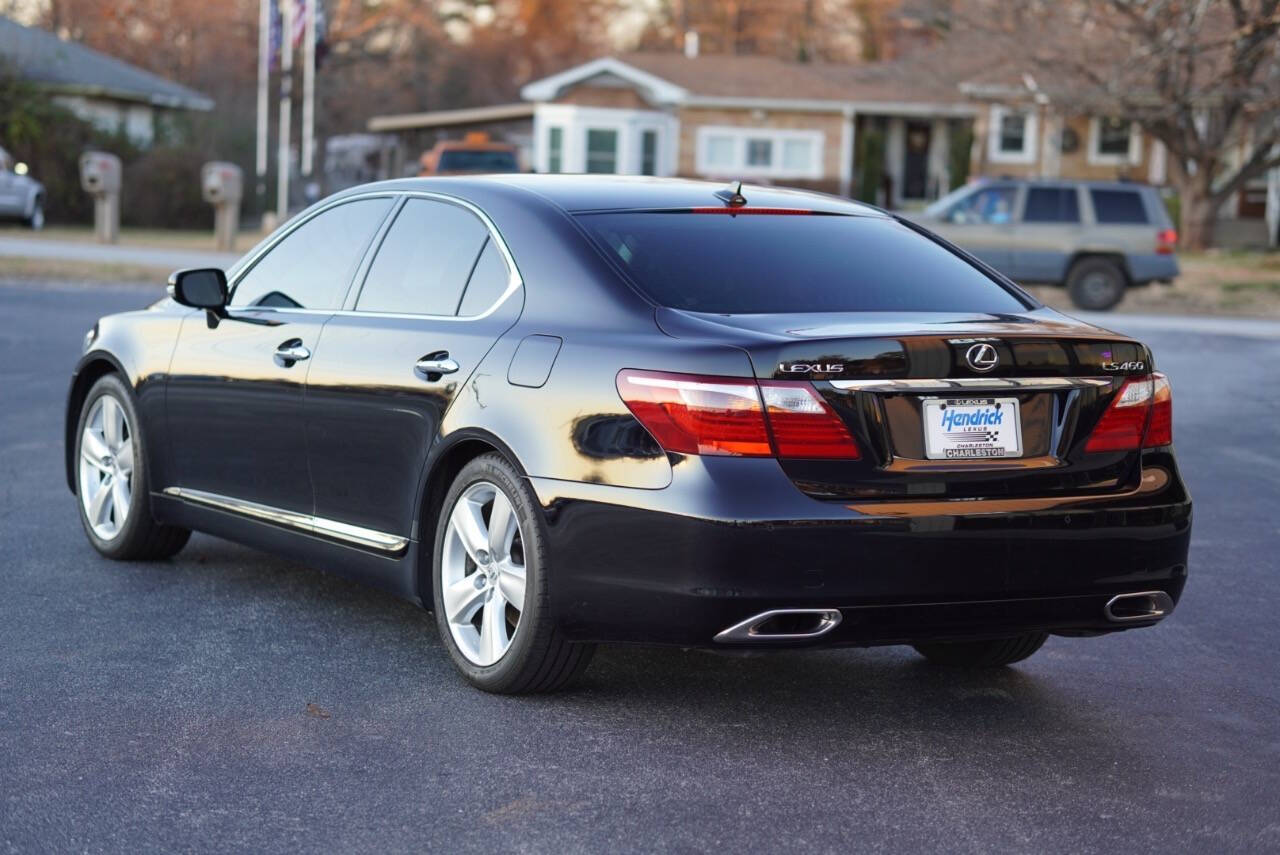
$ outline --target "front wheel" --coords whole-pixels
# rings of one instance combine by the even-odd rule
[[[45,224],[45,214],[42,200],[38,199],[33,203],[31,212],[27,219],[27,223],[30,228],[35,231],[42,230]]]
[[[107,374],[96,381],[89,391],[82,406],[76,434],[76,482],[79,512],[85,532],[94,548],[105,557],[122,560],[143,560],[167,558],[178,552],[189,539],[190,531],[157,523],[151,513],[145,436],[130,392],[117,375]]]
[[[493,693],[516,694],[553,691],[567,685],[587,667],[595,646],[568,642],[553,624],[549,605],[548,550],[534,495],[519,473],[499,454],[485,454],[468,463],[458,475],[446,495],[437,526],[434,548],[433,601],[439,633],[457,669],[476,687]]]
[[[1037,652],[1047,639],[1047,633],[1029,633],[1009,638],[975,641],[922,643],[913,646],[923,657],[936,664],[964,667],[999,667],[1022,661]]]

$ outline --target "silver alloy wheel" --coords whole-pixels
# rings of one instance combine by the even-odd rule
[[[111,541],[121,532],[131,510],[134,466],[133,433],[124,410],[118,401],[109,395],[102,395],[93,404],[81,435],[78,466],[80,499],[93,533],[102,540]]]
[[[1081,290],[1092,300],[1099,303],[1109,300],[1113,296],[1114,290],[1113,275],[1098,271],[1089,273],[1083,280],[1081,284]]]
[[[453,640],[466,658],[477,666],[490,666],[499,661],[509,648],[517,631],[524,606],[526,574],[522,532],[511,501],[499,486],[483,480],[471,485],[459,497],[450,512],[440,561],[442,603]]]

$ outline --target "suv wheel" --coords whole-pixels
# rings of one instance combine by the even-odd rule
[[[27,223],[30,228],[35,231],[42,230],[45,224],[45,216],[42,199],[36,199],[32,207],[31,212],[27,219]]]
[[[1114,260],[1095,257],[1081,259],[1071,266],[1067,279],[1067,288],[1073,304],[1080,309],[1102,311],[1112,308],[1123,299],[1127,285],[1126,274]]]
[[[499,454],[485,454],[465,465],[447,493],[438,522],[434,546],[433,601],[439,633],[457,669],[475,686],[489,692],[513,694],[554,691],[568,684],[586,668],[595,646],[568,642],[553,624],[550,614],[548,553],[534,494],[519,473]]]

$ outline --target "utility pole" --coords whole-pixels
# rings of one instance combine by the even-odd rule
[[[281,0],[282,21],[281,34],[281,74],[280,87],[277,204],[278,222],[282,224],[288,218],[289,200],[289,150],[291,135],[292,85],[294,7],[294,0]]]
[[[316,38],[317,10],[319,0],[303,0],[305,7],[303,87],[301,162],[301,173],[305,178],[312,175],[314,151]]]
[[[271,0],[260,0],[259,21],[257,97],[256,158],[255,166],[256,182],[255,190],[259,209],[265,210],[266,188],[266,176],[268,168],[269,104],[268,87],[269,83],[270,21]]]

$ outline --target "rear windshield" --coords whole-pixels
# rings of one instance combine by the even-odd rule
[[[834,215],[747,215],[629,212],[580,214],[580,222],[655,303],[672,308],[716,314],[846,312],[933,312],[1018,313],[1030,308],[993,279],[952,252],[889,218]]]
[[[438,167],[439,171],[476,172],[514,172],[518,170],[515,155],[508,151],[462,150],[447,150],[441,153]]]

